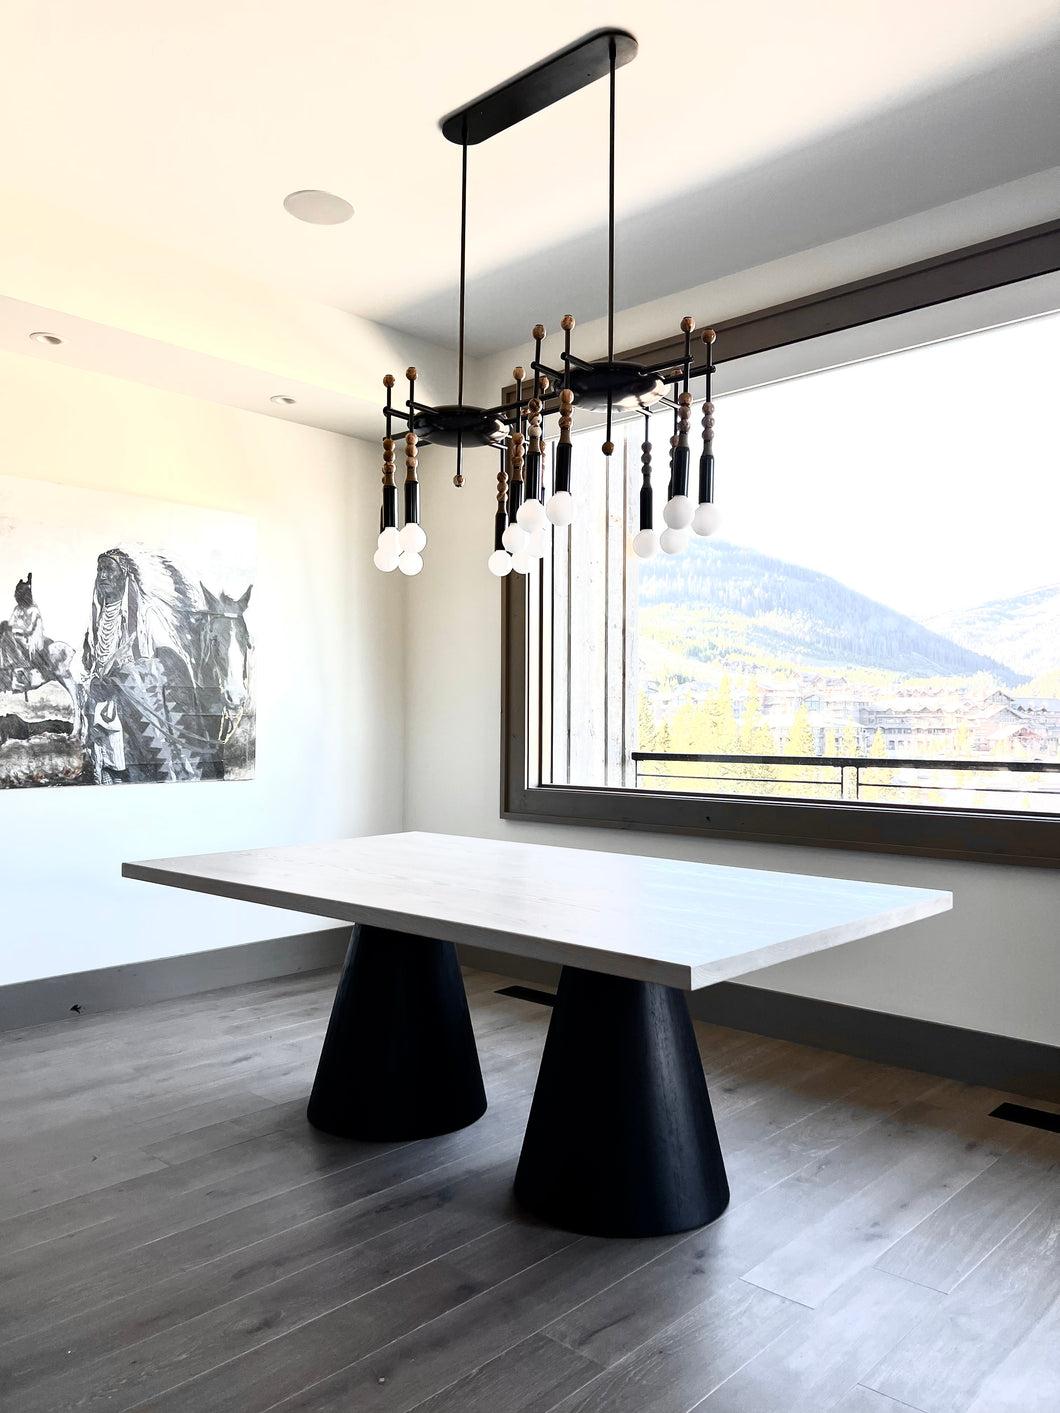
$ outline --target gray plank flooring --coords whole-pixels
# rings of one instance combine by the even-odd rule
[[[473,971],[465,975],[490,1101],[487,1115],[469,1130],[420,1143],[362,1144],[330,1139],[307,1128],[303,1111],[334,989],[334,973],[293,977],[0,1036],[0,1407],[7,1413],[59,1413],[69,1409],[181,1413],[413,1413],[1056,1413],[1060,1406],[1060,1138],[988,1117],[1005,1095],[707,1024],[696,1024],[734,1194],[729,1212],[700,1232],[642,1241],[600,1241],[553,1230],[516,1209],[509,1192],[549,1014],[547,1008],[495,994],[506,978]]]

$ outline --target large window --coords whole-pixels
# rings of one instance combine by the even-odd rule
[[[576,432],[575,484],[580,510],[570,531],[560,531],[539,579],[509,592],[507,808],[511,814],[1047,863],[1060,856],[1060,467],[1053,411],[1060,348],[1060,281],[1047,275],[727,361],[717,378],[718,503],[725,517],[719,533],[677,554],[640,561],[631,552],[645,425],[640,416],[620,427],[617,452],[605,469],[596,427]],[[669,420],[650,418],[658,526],[666,490]]]

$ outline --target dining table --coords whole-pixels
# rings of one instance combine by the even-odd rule
[[[124,877],[351,923],[353,928],[308,1102],[308,1121],[329,1134],[367,1142],[425,1139],[473,1124],[488,1104],[458,956],[459,943],[562,968],[514,1181],[516,1200],[539,1218],[574,1232],[611,1237],[653,1236],[694,1229],[718,1218],[729,1201],[726,1173],[687,997],[697,990],[928,918],[953,907],[947,891],[618,852],[423,832],[408,832],[123,863]]]

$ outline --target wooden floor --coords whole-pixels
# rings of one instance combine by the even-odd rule
[[[1058,1413],[1060,1402],[1060,1137],[987,1117],[1004,1095],[708,1025],[697,1025],[733,1189],[733,1206],[714,1226],[683,1236],[629,1242],[578,1238],[534,1222],[512,1207],[509,1190],[549,1009],[493,994],[502,978],[467,974],[491,1107],[475,1127],[436,1140],[390,1145],[333,1141],[308,1129],[303,1110],[336,978],[320,973],[0,1036],[0,1407],[7,1413],[97,1409],[197,1413],[333,1410],[361,1413],[826,1413]]]

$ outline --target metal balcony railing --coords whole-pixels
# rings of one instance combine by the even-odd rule
[[[880,803],[922,803],[925,795],[941,795],[940,804],[967,803],[971,795],[984,807],[1004,808],[1015,794],[1042,797],[1041,808],[1050,812],[1060,811],[1060,760],[1035,761],[982,758],[968,760],[883,757],[753,755],[633,751],[636,788],[677,790],[692,793],[729,793]]]

